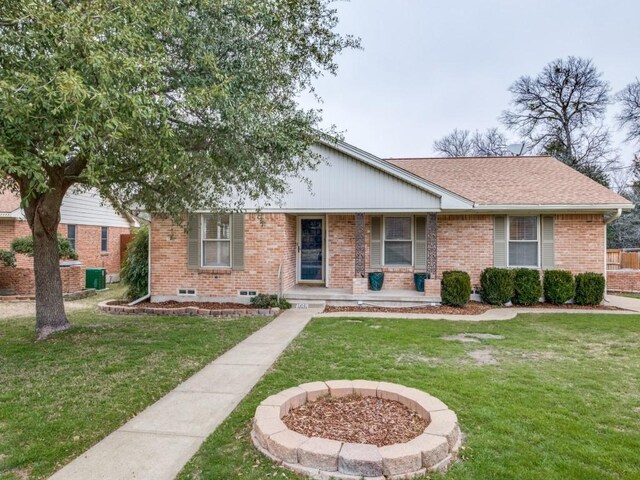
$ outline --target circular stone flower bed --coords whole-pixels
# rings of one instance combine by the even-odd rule
[[[262,309],[254,308],[250,305],[231,303],[199,302],[181,302],[171,301],[154,303],[147,301],[131,306],[126,302],[117,300],[108,300],[98,304],[99,310],[113,314],[150,315],[183,316],[239,317],[240,316],[268,316],[280,314],[280,308],[275,307],[273,308]]]
[[[288,389],[265,399],[256,409],[251,436],[256,447],[266,455],[293,471],[315,478],[355,479],[360,478],[410,478],[435,471],[445,471],[457,455],[461,442],[461,435],[455,413],[438,399],[419,390],[392,383],[360,380],[334,380],[325,382],[312,382]]]

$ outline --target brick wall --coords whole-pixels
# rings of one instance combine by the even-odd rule
[[[14,290],[17,295],[33,295],[35,292],[35,283],[33,265],[32,259],[19,255],[17,257],[24,257],[18,260],[18,265],[26,265],[28,266],[6,267],[0,264],[0,289]],[[71,267],[64,267],[60,269],[63,286],[63,293],[75,293],[83,290],[85,285],[85,270],[84,266],[75,266]]]
[[[480,276],[483,269],[493,265],[493,215],[438,215],[438,226],[437,241],[438,245],[437,260],[437,278],[441,278],[442,272],[452,270],[460,270],[469,273],[473,287],[479,286]]]
[[[182,227],[167,219],[154,218],[151,224],[152,287],[152,296],[176,296],[178,288],[195,288],[199,297],[236,297],[240,289],[257,290],[262,293],[277,293],[279,288],[278,269],[282,263],[283,287],[288,288],[295,283],[295,257],[296,253],[295,218],[284,214],[248,214],[244,216],[245,226],[245,262],[243,271],[204,268],[194,271],[187,269],[187,236]]]
[[[554,231],[555,235],[555,264],[558,269],[570,270],[574,273],[591,272],[605,273],[605,229],[602,215],[588,214],[563,215],[555,215]]]
[[[611,271],[607,271],[607,290],[614,292],[629,292],[640,293],[640,271],[636,270],[615,270]]]

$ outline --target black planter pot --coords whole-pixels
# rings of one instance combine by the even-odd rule
[[[371,272],[368,274],[369,282],[369,286],[370,290],[375,291],[380,291],[382,288],[384,280],[384,272]]]

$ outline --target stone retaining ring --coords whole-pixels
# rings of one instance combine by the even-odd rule
[[[129,315],[150,315],[173,316],[196,316],[219,317],[261,316],[272,316],[280,314],[280,308],[276,307],[264,309],[251,308],[249,305],[247,309],[205,309],[193,306],[173,308],[164,308],[147,304],[143,307],[124,305],[110,305],[111,299],[98,303],[98,308],[100,311],[112,314]]]
[[[369,479],[381,480],[414,478],[435,471],[445,472],[451,463],[456,459],[462,440],[456,414],[437,398],[419,390],[392,383],[361,380],[335,380],[323,382],[317,381],[290,388],[267,398],[256,408],[251,435],[254,445],[264,454],[274,461],[295,472],[317,479],[333,478],[346,480]],[[408,408],[416,412],[429,422],[423,433],[408,442],[379,447],[369,444],[354,444],[316,437],[308,437],[288,429],[281,419],[292,409],[325,396],[339,397],[351,394],[370,396],[398,401]]]

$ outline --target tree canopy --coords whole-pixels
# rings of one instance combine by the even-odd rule
[[[320,135],[333,133],[319,128],[320,111],[301,108],[296,102],[297,94],[311,89],[313,80],[325,72],[336,73],[335,56],[345,48],[358,47],[358,39],[336,33],[337,15],[329,0],[180,0],[28,0],[0,2],[0,187],[19,191],[33,236],[36,279],[37,328],[41,335],[66,327],[57,262],[56,231],[62,199],[70,186],[94,187],[117,206],[137,205],[178,218],[185,211],[198,208],[233,208],[243,198],[270,200],[287,191],[287,179],[319,162],[307,147]]]
[[[446,157],[468,157],[503,156],[507,154],[506,145],[506,136],[496,128],[489,128],[484,133],[477,130],[473,133],[469,130],[454,129],[452,132],[433,142],[433,148],[437,153]]]

